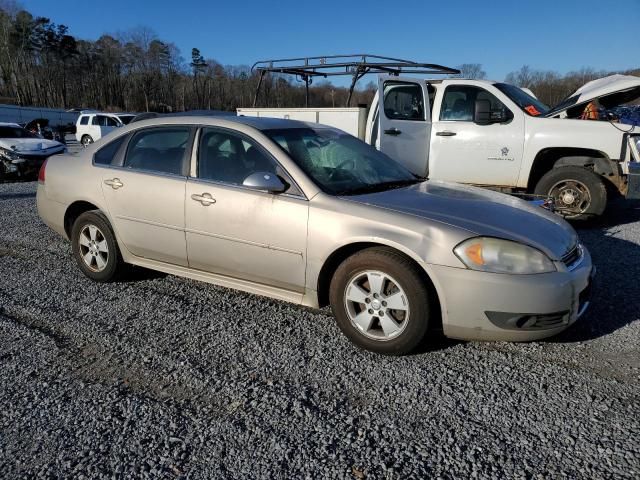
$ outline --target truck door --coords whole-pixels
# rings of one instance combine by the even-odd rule
[[[495,95],[485,88],[466,84],[453,83],[446,86],[443,91],[438,91],[434,104],[434,120],[432,125],[433,131],[429,164],[429,178],[472,184],[511,187],[516,185],[521,165],[524,142],[524,117],[519,110],[512,111]],[[474,123],[475,104],[476,100],[489,101],[491,122],[487,124]]]
[[[380,150],[405,166],[413,173],[420,176],[426,176],[428,172],[429,141],[431,126],[429,100],[426,83],[423,81],[391,76],[380,76],[378,96],[379,102],[379,118],[377,135]]]

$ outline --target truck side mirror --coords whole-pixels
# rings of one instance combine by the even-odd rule
[[[479,99],[475,101],[474,116],[474,123],[481,125],[487,125],[492,123],[491,114],[491,105],[489,100],[483,99]]]

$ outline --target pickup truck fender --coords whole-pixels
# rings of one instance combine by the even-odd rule
[[[522,165],[518,179],[517,187],[524,188],[531,190],[542,176],[554,166],[564,165],[585,166],[593,168],[595,172],[606,177],[616,184],[621,173],[617,160],[621,157],[622,145],[622,133],[608,123],[582,120],[556,119],[528,117],[525,124],[525,141]]]

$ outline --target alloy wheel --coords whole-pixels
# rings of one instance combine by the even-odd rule
[[[358,273],[352,277],[345,288],[344,299],[347,314],[352,324],[366,337],[381,341],[390,340],[398,336],[405,329],[409,319],[410,311],[408,297],[399,283],[391,276],[381,271],[367,270]]]
[[[106,268],[109,258],[109,251],[107,242],[105,237],[101,230],[96,226],[92,224],[87,224],[81,230],[79,236],[79,245],[80,255],[85,265],[91,270],[95,272],[101,272]]]

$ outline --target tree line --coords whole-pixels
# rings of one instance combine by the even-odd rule
[[[33,15],[11,0],[0,0],[0,103],[57,108],[90,108],[112,111],[180,111],[198,109],[232,110],[252,105],[259,76],[247,66],[229,66],[203,57],[198,48],[193,48],[189,59],[185,61],[175,44],[159,39],[152,30],[142,27],[115,35],[103,35],[95,41],[78,39],[71,35],[67,26],[53,23],[50,19]],[[534,70],[526,66],[508,75],[506,81],[532,89],[544,103],[555,104],[588,80],[605,75],[590,68],[564,75]],[[305,84],[291,76],[265,75],[257,105],[272,107],[290,107],[305,106]],[[337,107],[346,105],[348,89],[321,80],[310,87],[310,104],[319,107]],[[352,105],[369,104],[377,87],[371,82],[353,92]],[[486,78],[480,64],[465,64],[460,67],[465,77]]]

